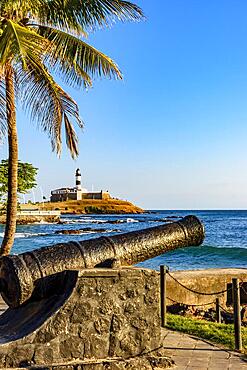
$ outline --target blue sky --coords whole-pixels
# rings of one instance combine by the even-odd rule
[[[84,187],[109,190],[113,196],[132,201],[146,209],[247,209],[247,21],[247,3],[243,0],[219,0],[215,1],[195,0],[159,0],[155,1],[141,0],[138,3],[146,14],[147,20],[141,23],[120,23],[109,29],[99,31],[89,37],[88,42],[112,57],[118,64],[124,75],[124,82],[98,79],[89,92],[67,89],[78,102],[85,127],[83,132],[78,131],[80,143],[80,156],[75,162],[70,158],[65,146],[60,160],[52,153],[48,138],[19,111],[18,117],[20,160],[31,162],[39,168],[38,183],[36,198],[40,198],[40,186],[47,197],[51,189],[67,185],[74,186],[74,172],[77,167],[82,168]],[[0,149],[1,158],[6,158],[7,148],[5,142]]]

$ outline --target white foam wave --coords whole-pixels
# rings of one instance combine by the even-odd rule
[[[33,224],[41,225],[46,224],[54,224],[54,222],[50,222],[42,220],[38,222],[33,222]]]
[[[80,230],[80,233],[76,233],[64,234],[63,232],[59,232],[55,234],[57,235],[64,236],[64,235],[69,236],[81,235],[94,234],[98,234],[111,233],[116,232],[114,233],[121,232],[121,230],[115,229],[107,229],[103,231],[99,231],[96,229],[92,230],[84,231],[85,230]]]
[[[99,219],[83,218],[84,217],[80,218],[80,222],[81,221],[84,223],[104,223],[108,222],[105,220]]]
[[[131,218],[127,218],[126,222],[129,223],[138,223],[139,221],[135,219]]]
[[[61,220],[62,224],[63,222],[65,223],[74,224],[72,223],[76,224],[87,223],[85,224],[90,223],[98,223],[98,224],[102,223],[106,223],[108,221],[104,220],[95,219],[85,218],[72,219],[68,218],[62,218]]]
[[[48,235],[50,234],[42,233],[16,233],[15,236],[15,238],[25,238],[39,236],[43,236]],[[4,232],[0,233],[0,237],[2,238],[4,237],[4,233],[2,233]]]
[[[107,219],[101,219],[87,218],[82,216],[82,217],[75,219],[67,218],[63,218],[61,219],[61,223],[68,224],[97,224],[118,223],[137,223],[140,221],[138,220],[133,218],[119,219],[115,220]]]

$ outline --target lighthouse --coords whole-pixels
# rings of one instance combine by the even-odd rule
[[[77,191],[81,191],[82,190],[81,181],[81,173],[79,167],[76,171],[76,175],[75,173],[76,179],[76,189]]]
[[[88,192],[87,188],[82,188],[81,172],[79,168],[77,168],[75,172],[75,186],[71,188],[72,187],[64,187],[52,190],[51,193],[51,202],[57,202],[61,201],[75,200],[80,201],[84,199],[96,199],[100,200],[105,199],[110,199],[111,197],[108,191],[96,191]]]

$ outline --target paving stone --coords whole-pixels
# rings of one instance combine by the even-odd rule
[[[172,359],[175,363],[176,366],[185,366],[189,365],[190,361],[188,359],[176,358],[172,357]]]
[[[175,366],[174,370],[247,370],[247,362],[243,361],[239,355],[235,352],[231,351],[227,351],[218,347],[197,339],[193,339],[191,336],[184,334],[173,332],[172,331],[172,335],[167,335],[164,340],[164,344],[169,348],[169,354],[173,352],[172,358],[175,362],[176,366]],[[193,351],[187,347],[192,347],[194,342],[195,349]],[[175,348],[174,343],[178,344]],[[174,346],[172,351],[171,346]],[[186,338],[188,339],[186,344]],[[177,340],[174,339],[177,337]],[[184,348],[188,348],[187,350]]]
[[[208,365],[210,360],[208,359],[202,359],[194,358],[190,361],[190,365],[194,366],[199,365],[197,366],[204,364],[202,365],[208,367]]]
[[[205,361],[205,359],[208,359],[209,361],[211,360],[211,356],[208,355],[208,353],[199,352],[201,353],[194,352],[193,358],[196,358],[200,360]]]
[[[207,365],[206,367],[202,365],[201,364],[198,368],[198,365],[195,366],[189,365],[186,370],[208,370],[208,369]]]
[[[227,362],[226,359],[216,359],[214,360],[210,360],[209,364],[210,366],[214,366],[224,364],[228,363],[226,364],[230,365],[229,359]]]
[[[168,357],[169,356],[174,354],[174,350],[170,349],[169,350],[165,349],[165,353]]]
[[[215,350],[215,347],[207,344],[208,343],[200,342],[199,343],[197,342],[195,346],[197,348],[205,348],[213,350]]]
[[[216,353],[216,351],[212,353],[212,359],[219,359],[217,358],[223,359],[221,358],[226,359],[230,359],[230,354],[228,352],[222,351],[217,351]]]

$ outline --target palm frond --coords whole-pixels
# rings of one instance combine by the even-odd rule
[[[60,156],[62,143],[61,134],[61,128],[63,124],[65,125],[66,137],[66,142],[72,156],[74,159],[78,154],[78,143],[76,134],[68,117],[72,118],[81,128],[83,123],[80,120],[78,107],[74,100],[56,83],[43,64],[42,60],[34,59],[29,58],[26,63],[27,67],[25,70],[21,67],[17,70],[18,80],[18,89],[20,93],[18,97],[24,108],[30,115],[32,120],[38,122],[42,129],[47,132],[52,144],[52,150],[57,152]]]
[[[120,70],[112,59],[88,44],[74,36],[60,30],[49,27],[40,26],[38,31],[41,36],[48,39],[51,44],[51,48],[47,49],[46,60],[54,72],[61,72],[67,82],[74,86],[81,87],[81,86],[88,87],[92,86],[92,78],[99,76],[105,76],[111,78],[121,79],[122,77]]]
[[[0,5],[0,14],[5,17],[11,19],[19,19],[26,16],[31,13],[36,15],[38,11],[39,13],[39,9],[45,6],[47,6],[47,1],[45,0],[22,0],[20,3],[20,0],[1,0]]]
[[[25,68],[26,59],[30,54],[39,55],[43,53],[45,48],[48,46],[48,40],[43,37],[32,30],[28,28],[22,26],[10,20],[7,20],[5,27],[1,36],[0,37],[0,66],[4,66],[8,62],[21,62]]]
[[[48,2],[48,6],[45,10],[42,17],[39,18],[42,24],[54,25],[55,24],[60,28],[66,30],[73,29],[78,31],[88,29],[94,29],[98,27],[109,26],[117,20],[124,21],[130,20],[131,21],[138,21],[144,18],[142,10],[136,5],[128,1],[116,0],[50,0]]]
[[[67,146],[72,154],[73,159],[74,158],[77,157],[79,153],[78,148],[78,139],[72,124],[71,123],[66,113],[64,115],[65,130],[66,138],[66,142]]]

